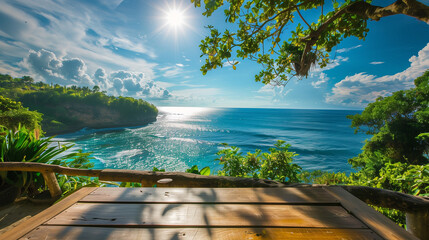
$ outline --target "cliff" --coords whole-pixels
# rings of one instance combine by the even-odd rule
[[[61,105],[59,104],[51,109],[49,116],[46,116],[42,122],[42,129],[45,131],[47,136],[54,135],[63,134],[77,131],[83,128],[92,128],[97,129],[102,128],[125,127],[138,126],[142,126],[150,123],[156,121],[157,114],[148,114],[144,112],[138,112],[129,117],[123,114],[119,111],[110,107],[97,107],[88,105],[76,104],[67,104]],[[66,120],[63,116],[69,116]],[[60,119],[64,121],[55,120],[57,119]]]
[[[117,127],[140,126],[145,125],[156,120],[158,112],[157,108],[152,104],[146,101],[129,97],[121,97],[109,96],[104,92],[100,92],[99,87],[95,86],[92,90],[86,87],[50,85],[40,82],[34,83],[32,77],[12,78],[11,76],[0,74],[0,96],[11,99],[10,103],[21,102],[16,104],[20,105],[23,111],[30,111],[38,115],[38,119],[30,115],[19,118],[15,117],[12,121],[18,121],[22,124],[28,120],[40,122],[40,115],[36,111],[43,114],[41,123],[42,129],[48,135],[62,134],[76,131],[86,127],[91,128],[108,128]]]

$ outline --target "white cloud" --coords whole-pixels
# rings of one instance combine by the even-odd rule
[[[137,37],[121,33],[123,28],[108,23],[113,19],[119,23],[125,23],[126,16],[114,11],[104,11],[106,8],[97,8],[93,5],[82,2],[59,2],[51,0],[29,1],[22,0],[2,1],[0,11],[0,35],[14,41],[1,39],[2,46],[6,44],[10,47],[1,48],[2,61],[5,55],[17,58],[23,58],[30,49],[46,49],[61,57],[85,59],[86,66],[90,71],[94,71],[101,65],[105,68],[111,70],[125,69],[129,71],[143,71],[147,76],[154,77],[153,70],[157,64],[148,62],[138,55],[142,54],[152,58],[156,57],[155,53],[148,47],[146,43]],[[126,57],[120,55],[115,51],[114,47],[126,49],[136,54]],[[114,8],[120,1],[116,0],[106,5]],[[20,52],[12,48],[21,48]],[[11,61],[5,61],[11,65]]]
[[[0,61],[0,73],[4,74],[8,74],[14,77],[18,77],[23,76],[19,73],[21,70],[22,69],[14,66],[12,66],[10,65],[1,60]]]
[[[163,72],[162,75],[163,77],[170,78],[176,77],[184,72],[183,68],[176,65],[172,66],[171,66],[160,68],[158,69]]]
[[[225,61],[227,62],[223,62],[223,67],[232,67],[234,65],[236,66],[240,64],[240,62],[236,61]]]
[[[171,97],[170,91],[160,86],[149,78],[143,72],[119,71],[114,71],[109,74],[102,68],[98,68],[91,78],[88,73],[85,62],[82,59],[76,58],[71,59],[58,57],[52,52],[43,49],[38,52],[31,50],[27,57],[22,61],[21,66],[25,67],[32,73],[36,75],[39,79],[49,83],[64,85],[92,86],[97,85],[102,89],[111,94],[129,96],[147,99],[166,99]]]
[[[177,63],[176,66],[180,67],[184,67],[184,65],[180,63]]]
[[[181,97],[198,97],[215,96],[220,94],[221,93],[221,89],[217,88],[189,88],[191,89],[176,90],[171,92],[176,96]]]
[[[116,36],[118,37],[114,37],[110,40],[109,41],[113,46],[121,48],[127,50],[139,53],[145,54],[152,58],[156,58],[156,54],[151,50],[148,49],[140,43],[136,43],[131,41],[125,37],[121,36]]]
[[[218,100],[222,99],[222,90],[218,88],[208,88],[198,87],[196,88],[190,88],[178,90],[171,91],[173,103],[176,105],[178,104],[182,106],[194,106],[198,105],[203,106],[211,105]]]
[[[28,55],[21,64],[21,66],[25,67],[34,73],[42,77],[46,82],[51,83],[63,85],[71,85],[90,86],[94,84],[91,78],[86,73],[87,68],[83,60],[78,58],[68,59],[59,58],[52,52],[43,49],[36,52],[31,49]]]
[[[423,49],[419,51],[417,56],[412,56],[409,60],[411,64],[408,68],[401,72],[399,72],[393,75],[389,75],[378,77],[364,73],[364,72],[356,74],[352,76],[348,76],[344,79],[336,84],[332,91],[332,93],[326,96],[325,102],[346,105],[363,107],[367,104],[374,101],[379,96],[387,96],[396,91],[406,89],[413,87],[413,80],[422,75],[425,71],[429,69],[429,42]]]
[[[190,59],[183,55],[182,58],[183,56],[184,60],[188,62],[191,61]]]
[[[326,67],[322,68],[318,65],[313,69],[311,69],[310,74],[310,76],[315,73],[319,73],[325,71],[330,70],[338,66],[343,62],[346,62],[350,59],[347,57],[343,57],[339,56],[334,59],[331,60],[331,61]]]
[[[168,90],[160,86],[155,82],[151,80],[146,79],[144,73],[138,72],[121,71],[111,72],[106,82],[111,82],[112,88],[108,89],[111,91],[116,91],[117,94],[122,95],[127,95],[141,98],[150,99],[159,99],[157,100],[167,99],[172,96]]]
[[[377,65],[382,64],[385,62],[377,61],[373,61],[375,62],[370,62],[370,64]]]
[[[177,86],[177,84],[175,83],[166,82],[162,81],[158,81],[156,82],[158,86],[165,88],[167,88]]]
[[[322,84],[326,83],[329,79],[329,77],[327,77],[327,75],[323,72],[321,72],[319,76],[319,80],[311,82],[311,85],[315,88],[320,88]]]
[[[102,4],[103,4],[112,9],[114,9],[120,5],[123,0],[112,0],[106,1],[100,0],[102,1],[97,1],[100,2]]]
[[[201,88],[206,87],[206,85],[200,84],[194,84],[190,83],[191,81],[189,80],[184,81],[180,82],[180,86],[184,86],[194,88]],[[183,78],[187,79],[186,76]]]
[[[288,88],[288,89],[284,86],[279,86],[265,85],[256,92],[262,95],[256,96],[256,98],[265,99],[267,99],[273,103],[283,103],[285,99],[286,95],[292,91],[292,89]]]
[[[338,57],[332,60],[326,67],[322,68],[318,66],[310,71],[310,78],[317,79],[316,81],[312,81],[311,84],[314,88],[319,88],[330,79],[324,72],[325,71],[333,69],[340,65],[342,62],[346,62],[350,59],[348,57],[344,57],[338,56]]]
[[[349,48],[345,48],[339,49],[335,52],[340,53],[349,52],[351,50],[358,48],[359,48],[363,45],[357,45]]]
[[[0,55],[4,57],[2,58],[11,57],[15,57],[19,56],[21,57],[27,54],[29,52],[28,51],[21,43],[13,41],[3,41],[5,42],[0,41]]]

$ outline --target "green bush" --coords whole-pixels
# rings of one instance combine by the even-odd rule
[[[351,183],[351,180],[349,176],[344,172],[336,172],[338,173],[333,172],[318,170],[314,170],[316,171],[302,171],[298,176],[301,182],[315,184],[337,185],[342,184],[347,184]]]
[[[268,154],[267,152],[263,153],[258,149],[253,153],[248,152],[246,156],[242,156],[239,148],[234,146],[230,146],[227,144],[222,144],[226,148],[216,153],[221,157],[217,159],[223,166],[223,169],[218,172],[218,175],[223,176],[245,177],[276,180],[282,182],[299,182],[298,175],[301,171],[301,167],[296,164],[292,163],[293,157],[298,155],[294,152],[288,152],[290,145],[285,143],[285,141],[279,140],[274,144],[275,148],[270,148]]]
[[[27,130],[25,127],[19,127],[17,131],[2,129],[0,136],[0,162],[33,162],[59,165],[67,167],[82,168],[88,169],[94,167],[90,160],[90,153],[82,153],[81,150],[61,156],[74,145],[68,144],[61,145],[52,141],[52,137],[40,139],[35,135],[34,131]],[[34,172],[25,172],[9,171],[0,173],[1,184],[5,184],[14,185],[21,189],[22,193],[32,197],[47,189],[42,174]],[[93,184],[98,184],[98,182],[93,181],[89,178],[83,177],[68,177],[64,175],[57,175],[58,181],[64,194],[74,190],[84,185]]]
[[[17,129],[20,125],[32,130],[36,129],[39,130],[40,128],[40,124],[42,120],[42,115],[36,111],[30,111],[26,108],[24,108],[20,102],[15,101],[11,99],[0,96],[0,125],[8,129]]]

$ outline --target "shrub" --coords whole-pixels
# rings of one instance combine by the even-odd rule
[[[253,153],[248,152],[246,156],[242,156],[239,148],[234,146],[230,146],[227,144],[222,144],[225,148],[216,154],[222,157],[216,159],[223,165],[223,169],[218,172],[218,175],[224,176],[247,177],[276,180],[282,182],[299,182],[298,175],[301,171],[301,167],[296,164],[293,164],[293,157],[298,155],[294,152],[288,151],[290,145],[285,143],[285,141],[279,140],[274,144],[275,148],[270,148],[268,152],[263,152],[258,149]]]

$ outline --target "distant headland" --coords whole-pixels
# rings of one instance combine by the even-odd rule
[[[105,91],[103,93],[97,85],[92,88],[86,87],[51,85],[40,82],[35,83],[31,77],[13,78],[9,75],[0,74],[0,96],[22,103],[24,111],[31,112],[35,114],[42,113],[41,127],[47,136],[74,132],[86,127],[95,129],[106,128],[140,126],[156,121],[158,110],[154,105],[146,101],[129,97],[121,97],[108,96]],[[14,116],[21,113],[13,112]]]

